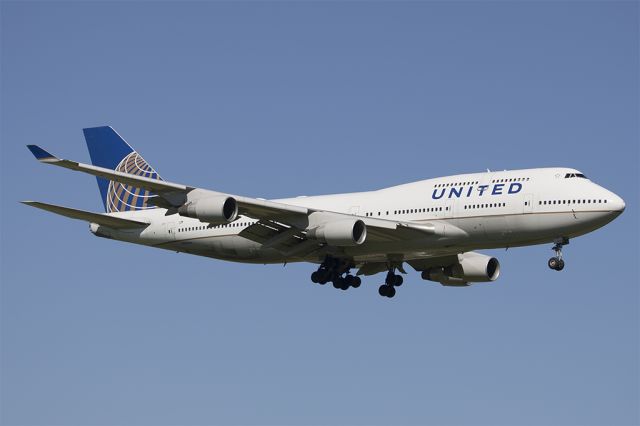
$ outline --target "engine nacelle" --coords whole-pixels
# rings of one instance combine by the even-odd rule
[[[348,219],[344,220],[329,221],[314,228],[307,230],[307,237],[313,239],[335,246],[356,246],[362,244],[366,239],[367,231],[366,226],[362,220],[356,219]]]
[[[220,195],[222,196],[214,196],[195,200],[189,202],[178,209],[179,215],[197,219],[203,222],[214,224],[222,224],[234,221],[238,215],[238,208],[236,200],[232,197]]]
[[[445,267],[437,267],[428,269],[422,272],[422,279],[438,282],[446,286],[467,286],[471,283],[495,281],[499,277],[500,271],[500,266],[499,262],[496,258],[472,252],[468,252],[458,256],[458,263]]]

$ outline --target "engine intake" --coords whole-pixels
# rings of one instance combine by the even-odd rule
[[[307,238],[316,239],[322,242],[335,246],[356,246],[362,244],[366,239],[367,231],[366,226],[362,220],[357,219],[340,220],[327,222],[316,227],[307,230]]]
[[[422,279],[438,282],[446,286],[467,286],[471,283],[495,281],[500,276],[500,265],[498,259],[477,253],[469,252],[458,256],[459,259],[457,263],[444,267],[437,267],[428,269],[422,272]]]
[[[238,208],[236,200],[232,197],[224,196],[214,196],[212,197],[204,198],[191,201],[182,206],[178,210],[178,215],[197,219],[201,221],[214,224],[222,224],[234,221],[238,215]]]

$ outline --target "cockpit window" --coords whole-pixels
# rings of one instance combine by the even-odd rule
[[[565,176],[565,178],[587,178],[584,174],[580,173],[567,173]]]

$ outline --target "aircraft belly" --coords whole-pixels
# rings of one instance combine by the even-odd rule
[[[263,249],[260,244],[239,236],[233,235],[228,236],[217,236],[189,241],[185,241],[180,247],[190,253],[198,254],[233,261],[263,263],[277,263],[285,261],[282,254],[272,249]]]
[[[468,218],[459,218],[451,220],[452,224],[461,229],[469,236],[464,240],[484,239],[486,236],[484,218],[480,217],[472,217]]]
[[[484,232],[487,238],[491,240],[496,240],[501,241],[510,238],[513,228],[509,222],[509,218],[502,215],[497,215],[495,216],[489,216],[485,217],[483,222],[484,228]]]
[[[225,260],[254,263],[278,263],[304,261],[320,262],[326,254],[339,255],[352,258],[358,261],[383,261],[394,258],[406,260],[479,249],[534,244],[550,241],[560,236],[571,237],[581,235],[603,226],[615,217],[605,212],[547,213],[537,213],[517,215],[453,218],[447,221],[466,232],[466,236],[456,236],[452,238],[432,236],[394,241],[367,241],[361,245],[353,247],[313,247],[307,251],[288,252],[270,247],[264,248],[261,243],[236,235],[196,236],[192,238],[169,240],[161,237],[162,228],[151,226],[142,231],[138,230],[114,231],[108,236],[116,239]]]

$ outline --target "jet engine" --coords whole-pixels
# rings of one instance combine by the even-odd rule
[[[364,243],[367,233],[366,226],[362,220],[353,219],[330,221],[313,228],[307,230],[307,237],[311,239],[315,239],[334,246],[355,246]]]
[[[445,286],[467,286],[473,283],[494,281],[499,277],[500,271],[500,266],[499,262],[496,258],[472,252],[468,252],[458,256],[458,263],[444,267],[435,267],[422,271],[422,279],[438,282]]]
[[[193,200],[181,206],[178,210],[179,215],[197,219],[203,222],[215,224],[224,224],[234,221],[238,215],[238,208],[236,200],[232,197],[221,195]]]

